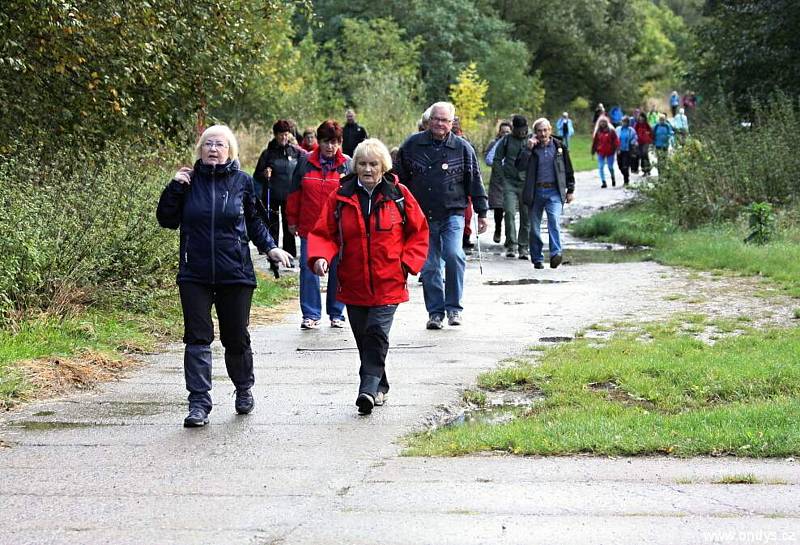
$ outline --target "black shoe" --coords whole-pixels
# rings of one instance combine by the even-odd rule
[[[500,243],[501,239],[501,234],[499,231],[495,231],[495,232],[493,235],[493,241],[496,243]]]
[[[209,423],[208,414],[204,409],[200,408],[191,408],[187,417],[185,418],[183,424],[185,428],[190,428],[202,427]]]
[[[562,254],[557,254],[559,255],[555,255],[550,258],[550,267],[554,269],[558,267],[562,262]]]
[[[601,188],[607,188],[607,185],[604,181],[601,185]]]
[[[616,185],[616,180],[612,178],[612,187],[615,187]]]
[[[526,253],[521,253],[518,255],[518,259],[527,261],[529,259],[529,255]]]
[[[360,393],[356,400],[356,404],[358,407],[358,413],[361,415],[366,415],[371,414],[373,408],[375,404],[374,396],[366,393]]]
[[[511,251],[509,251],[506,253],[506,257],[512,259],[516,257],[516,256],[515,252]]]
[[[543,269],[544,267],[543,262],[540,262],[536,261],[538,262],[533,262],[533,265],[535,269]]]
[[[249,414],[254,409],[255,401],[250,389],[244,389],[240,390],[236,390],[235,410],[239,415]]]

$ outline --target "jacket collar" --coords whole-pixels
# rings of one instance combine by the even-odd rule
[[[382,179],[376,187],[376,191],[388,199],[392,199],[394,190],[397,183],[397,178],[395,174],[387,172],[383,174]],[[340,197],[349,198],[354,196],[358,188],[358,178],[356,173],[352,173],[342,178],[340,188],[337,193]]]
[[[444,142],[444,146],[452,149],[456,149],[456,140],[457,136],[450,130]],[[419,144],[424,145],[433,146],[433,138],[430,130],[425,130]]]
[[[232,173],[240,170],[240,164],[238,160],[239,159],[231,160],[223,164],[213,165],[204,164],[199,158],[194,165],[195,171],[205,174],[212,174],[219,175]]]

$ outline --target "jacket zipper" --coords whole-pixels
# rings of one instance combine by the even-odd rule
[[[216,198],[215,191],[216,183],[214,170],[212,168],[212,196],[211,219],[210,239],[211,251],[211,280],[212,284],[215,284],[215,244],[214,240],[215,220],[215,204]]]
[[[185,246],[184,251],[185,249],[184,261],[185,265],[188,265],[189,260],[188,259],[189,237],[189,235],[187,235],[185,241]]]
[[[373,272],[371,253],[371,236],[372,214],[372,195],[370,195],[368,213],[366,225],[367,245],[367,256],[368,260],[367,267],[369,275],[370,292],[374,295]]]

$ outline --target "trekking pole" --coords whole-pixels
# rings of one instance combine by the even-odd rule
[[[480,234],[478,230],[478,221],[477,214],[473,214],[475,228],[477,248],[478,253],[479,265],[479,270],[481,275],[483,274],[482,263],[482,255],[480,239]]]

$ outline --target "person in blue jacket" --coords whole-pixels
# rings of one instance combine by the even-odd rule
[[[177,280],[184,320],[184,372],[189,404],[189,414],[184,420],[184,427],[201,427],[207,424],[212,405],[210,393],[212,386],[212,354],[210,346],[215,336],[210,307],[216,307],[227,372],[236,390],[235,409],[238,414],[248,414],[255,407],[251,389],[254,383],[253,360],[248,329],[251,302],[256,280],[249,247],[250,240],[271,260],[290,266],[290,255],[277,247],[257,212],[253,179],[239,168],[237,140],[228,126],[216,125],[205,130],[197,142],[194,167],[181,167],[161,194],[156,213],[159,224],[164,228],[180,229],[180,248]]]
[[[623,176],[623,185],[628,187],[632,160],[638,147],[637,133],[630,125],[632,119],[626,116],[622,118],[622,124],[616,130],[619,141],[619,146],[617,150],[617,164]]]
[[[557,120],[556,127],[556,136],[560,138],[565,148],[569,149],[569,144],[570,140],[575,133],[572,119],[569,116],[568,112],[563,112],[561,117]]]
[[[658,121],[653,130],[654,145],[656,152],[657,162],[659,169],[660,169],[668,154],[668,151],[674,136],[674,129],[667,121],[665,114],[659,114]]]

